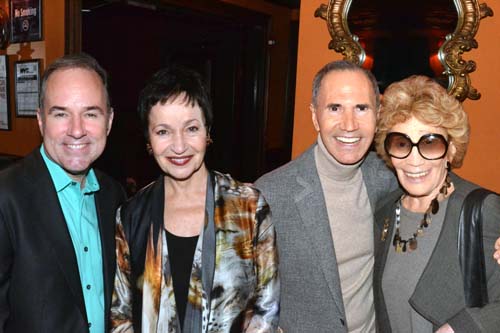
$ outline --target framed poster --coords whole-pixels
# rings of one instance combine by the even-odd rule
[[[8,65],[8,55],[0,55],[0,130],[11,130],[9,106],[8,75],[9,68]]]
[[[14,74],[15,72],[15,88],[16,110],[16,115],[19,117],[34,117],[38,108],[39,103],[40,83],[40,59],[34,59],[32,60],[15,62]]]
[[[10,0],[11,36],[10,43],[17,43],[42,40],[42,0]]]

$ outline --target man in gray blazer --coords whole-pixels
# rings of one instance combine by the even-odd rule
[[[313,94],[311,106],[313,124],[319,135],[316,143],[294,161],[261,177],[256,183],[270,204],[277,233],[277,240],[280,259],[281,298],[280,327],[286,332],[375,332],[372,282],[373,266],[373,214],[377,201],[387,193],[397,187],[397,182],[392,174],[373,152],[368,153],[375,132],[377,111],[379,107],[379,93],[376,81],[372,74],[346,60],[326,64],[317,74],[313,83]]]

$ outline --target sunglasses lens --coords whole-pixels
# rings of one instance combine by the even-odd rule
[[[424,136],[419,140],[418,147],[420,153],[424,158],[429,159],[437,159],[441,158],[446,154],[447,148],[447,142],[443,137],[439,135],[430,134]]]
[[[385,148],[387,153],[391,156],[397,158],[404,158],[410,154],[412,147],[412,142],[405,136],[399,133],[391,133],[386,136],[385,142]]]
[[[445,138],[438,134],[426,134],[420,138],[417,144],[414,144],[405,134],[395,132],[393,133],[389,133],[386,138],[384,144],[386,152],[393,158],[404,159],[411,153],[413,146],[418,146],[418,151],[423,158],[430,160],[443,158],[447,151],[448,144]]]

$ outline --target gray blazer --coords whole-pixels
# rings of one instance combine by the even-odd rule
[[[459,263],[457,245],[459,215],[466,195],[477,186],[460,178],[454,174],[450,174],[456,190],[450,196],[442,229],[432,255],[418,282],[414,292],[409,301],[410,305],[425,318],[433,323],[435,330],[445,323],[449,323],[457,333],[486,332],[500,332],[500,268],[492,258],[494,243],[500,230],[500,199],[495,196],[490,196],[486,199],[483,209],[483,239],[489,299],[489,304],[482,308],[465,308],[462,276]],[[390,224],[387,235],[392,235],[394,225],[395,205],[402,192],[398,191],[387,196],[386,201],[376,213],[375,244],[374,289],[375,308],[377,312],[377,327],[380,332],[391,332],[389,320],[382,291],[382,278],[388,251],[392,251],[392,237],[387,237],[385,241],[380,241],[384,222],[387,218]]]
[[[324,198],[315,162],[314,145],[295,160],[261,177],[255,184],[263,193],[271,208],[272,218],[276,228],[278,250],[280,258],[281,298],[280,327],[286,332],[347,332],[345,314],[334,247]],[[373,212],[378,200],[390,190],[396,188],[397,184],[393,175],[377,157],[374,153],[370,153],[361,166],[363,175]]]

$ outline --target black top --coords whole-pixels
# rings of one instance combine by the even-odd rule
[[[170,266],[173,284],[176,306],[181,327],[181,330],[183,327],[186,309],[190,278],[194,255],[199,235],[190,237],[182,237],[172,234],[167,230],[166,232]]]

